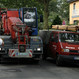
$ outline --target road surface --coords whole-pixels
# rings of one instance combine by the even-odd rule
[[[11,63],[4,64],[0,64],[0,79],[79,79],[79,66],[78,65],[76,66],[70,65],[66,65],[61,67],[57,67],[55,63],[52,59],[50,59],[46,61],[41,61],[40,64],[36,64],[30,63],[32,64],[25,62],[27,63],[23,62],[25,63],[19,62],[13,64]]]

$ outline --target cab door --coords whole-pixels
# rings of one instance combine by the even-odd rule
[[[51,56],[55,58],[56,56],[57,49],[58,45],[58,33],[52,33],[50,38],[49,47],[50,45]]]

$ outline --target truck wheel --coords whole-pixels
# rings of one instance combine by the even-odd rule
[[[56,65],[59,66],[63,65],[62,64],[62,61],[60,55],[57,55],[56,61]]]

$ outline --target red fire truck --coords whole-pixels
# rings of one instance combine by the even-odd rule
[[[75,62],[79,61],[79,33],[77,32],[69,31],[65,31],[72,27],[71,31],[73,29],[74,30],[78,29],[79,26],[71,26],[68,28],[68,26],[65,27],[67,28],[62,30],[63,29],[59,27],[63,27],[62,26],[58,27],[57,25],[56,30],[52,29],[54,30],[48,30],[50,31],[45,30],[41,30],[40,29],[39,34],[43,41],[44,52],[43,57],[45,60],[47,57],[51,57],[54,58],[56,60],[56,64],[59,65],[63,65],[61,64],[65,62],[65,61],[69,62],[69,61],[73,62],[77,61]],[[58,30],[58,28],[62,29],[60,30]]]

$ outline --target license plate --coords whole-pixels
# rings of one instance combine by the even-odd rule
[[[17,56],[24,56],[25,54],[25,56],[29,54],[27,53],[16,53]]]
[[[19,55],[29,55],[26,53],[19,53]]]
[[[75,60],[79,60],[79,57],[74,57]]]
[[[31,55],[28,53],[16,53],[16,57],[32,57],[32,53]]]
[[[10,49],[9,52],[9,56],[12,57],[28,57],[32,58],[32,49],[27,49],[26,52],[19,52],[18,49]]]

